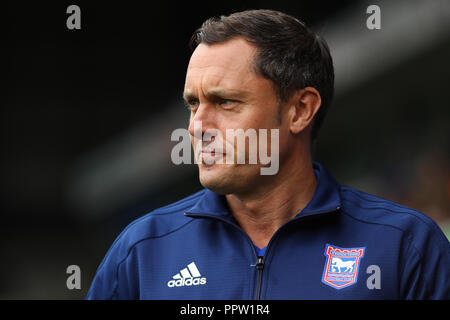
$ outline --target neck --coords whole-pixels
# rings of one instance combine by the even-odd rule
[[[311,159],[308,161],[301,161],[297,157],[281,167],[291,170],[290,171],[280,170],[278,174],[272,177],[271,183],[266,183],[250,194],[230,194],[226,195],[227,202],[233,215],[239,224],[249,236],[255,245],[261,248],[267,245],[274,233],[285,223],[297,215],[309,202],[313,197],[317,183],[313,168]]]

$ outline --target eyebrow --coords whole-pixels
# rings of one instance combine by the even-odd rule
[[[249,92],[240,90],[233,89],[215,88],[211,88],[206,92],[206,96],[209,98],[225,97],[234,98],[242,98],[247,96]],[[186,102],[192,99],[198,99],[197,95],[196,95],[189,90],[183,93],[183,98]]]
[[[197,96],[189,91],[188,92],[184,91],[182,96],[183,100],[188,101],[189,101],[193,99],[197,99]]]

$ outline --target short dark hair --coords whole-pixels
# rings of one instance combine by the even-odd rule
[[[256,72],[266,78],[272,81],[280,101],[285,102],[291,97],[294,92],[308,86],[316,88],[321,96],[322,104],[314,120],[311,137],[314,141],[332,100],[334,89],[334,73],[333,64],[328,45],[318,34],[306,27],[305,23],[291,16],[278,11],[270,10],[247,10],[226,16],[214,17],[207,20],[195,31],[190,40],[189,46],[193,51],[201,42],[210,45],[227,41],[235,37],[241,36],[258,49],[254,63]]]

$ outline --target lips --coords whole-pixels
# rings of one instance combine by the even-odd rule
[[[201,162],[205,165],[209,166],[215,164],[219,162],[221,163],[223,160],[222,160],[225,156],[225,154],[221,152],[218,151],[220,150],[202,149],[200,154]]]
[[[216,142],[212,142],[214,143],[210,143],[207,145],[203,145],[201,152],[202,154],[213,155],[219,155],[223,156],[226,154],[220,144]]]
[[[196,151],[196,156],[200,163],[207,164],[205,165],[210,165],[218,163],[222,163],[223,159],[227,156],[223,145],[223,141],[220,139],[215,139],[212,141],[197,141],[196,146],[197,146]]]
[[[226,154],[219,150],[206,150],[202,149],[201,153],[204,154],[219,155],[224,155]]]
[[[204,159],[207,158],[221,158],[225,156],[225,154],[221,152],[214,151],[208,150],[203,150],[201,151],[201,155]]]

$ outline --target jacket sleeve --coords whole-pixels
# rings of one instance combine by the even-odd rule
[[[106,255],[98,268],[90,288],[86,297],[87,300],[103,300],[116,299],[118,291],[118,279],[117,269],[118,265],[114,258],[115,251],[114,243]]]
[[[137,258],[135,254],[134,245],[128,236],[130,233],[127,228],[114,242],[101,263],[92,282],[91,286],[86,297],[87,300],[112,300],[119,299],[123,300],[132,299],[139,299],[137,272]]]
[[[420,230],[416,229],[413,235],[412,234],[405,239],[405,249],[401,261],[401,278],[400,291],[402,299],[415,300],[429,299],[438,300],[446,300],[450,299],[450,243],[438,226],[433,222],[428,224]]]

